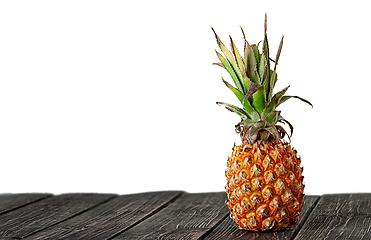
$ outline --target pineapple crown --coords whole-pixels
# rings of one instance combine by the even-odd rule
[[[273,95],[273,90],[277,81],[277,76],[276,69],[281,52],[283,41],[283,35],[274,61],[269,55],[269,49],[267,35],[267,15],[265,15],[264,28],[264,38],[261,54],[258,47],[260,43],[250,45],[246,39],[243,29],[241,29],[244,39],[244,55],[242,56],[236,47],[230,36],[231,51],[227,49],[218,36],[212,27],[214,33],[219,47],[223,55],[217,51],[216,52],[220,62],[214,64],[226,69],[232,78],[235,86],[222,79],[226,85],[236,96],[244,108],[221,102],[217,102],[218,105],[223,105],[229,110],[237,114],[241,117],[241,121],[236,126],[236,132],[240,134],[243,143],[248,142],[252,144],[259,140],[264,141],[277,142],[286,135],[290,138],[293,132],[293,125],[281,116],[281,112],[276,109],[279,105],[291,98],[297,98],[314,107],[309,101],[297,96],[284,95],[290,86],[289,86],[278,92]],[[290,131],[290,136],[283,127],[276,123],[288,124]],[[271,60],[274,64],[273,71],[270,67]]]

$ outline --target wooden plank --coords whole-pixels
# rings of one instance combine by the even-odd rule
[[[63,194],[38,201],[34,203],[0,215],[1,218],[0,223],[0,237],[4,237],[23,238],[41,230],[56,224],[74,216],[112,198],[117,195],[109,194]]]
[[[306,239],[371,239],[371,193],[366,194],[344,194],[326,195],[322,196],[319,202],[299,232],[295,239],[295,240]]]
[[[187,194],[158,213],[132,228],[116,237],[113,239],[126,239],[130,240],[141,239],[199,239],[224,219],[228,214],[228,209],[225,203],[226,197],[225,193],[219,192],[221,193],[209,193]]]
[[[317,202],[320,196],[305,196],[305,204],[302,210],[299,221],[295,226],[287,230],[279,231],[272,231],[258,232],[242,230],[237,228],[233,220],[228,217],[219,225],[207,236],[206,236],[205,240],[220,239],[232,240],[245,239],[266,240],[270,239],[283,240],[287,239],[288,240],[293,238],[305,221],[310,213],[313,209]]]
[[[48,197],[52,196],[52,194],[44,194],[32,193],[30,194],[0,194],[0,214],[2,214],[15,209],[34,202],[42,199]]]
[[[45,239],[90,239],[88,240],[98,239],[98,240],[111,238],[117,235],[159,211],[180,196],[184,192],[178,191],[166,192],[150,192],[138,194],[124,195],[118,197],[111,200],[77,216],[61,223],[30,236],[24,239],[36,239],[40,240]]]

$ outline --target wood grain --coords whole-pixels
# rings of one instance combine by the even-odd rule
[[[30,194],[25,193],[21,194],[0,194],[0,214],[3,214],[7,212],[23,206],[48,197],[53,196],[50,194],[40,194],[32,193]]]
[[[337,194],[335,195],[324,195],[319,202],[299,232],[295,239],[295,240],[320,239],[371,239],[371,194]]]
[[[225,204],[226,196],[225,192],[191,194],[180,191],[170,192],[151,192],[118,196],[114,194],[64,194],[56,196],[49,194],[0,194],[0,240],[29,239],[37,240],[46,239],[131,239],[209,239],[258,239],[293,239],[297,240],[320,239],[371,239],[371,193],[363,194],[340,194],[317,196],[306,196],[305,203],[299,222],[295,227],[284,231],[270,232],[251,232],[237,229],[234,224],[229,218],[229,211]]]
[[[39,240],[43,239],[80,239],[99,240],[111,238],[130,228],[165,207],[183,193],[179,191],[167,192],[153,192],[119,196],[75,217],[30,236],[24,239],[35,239]]]
[[[286,240],[292,239],[299,230],[313,209],[317,202],[320,196],[305,196],[305,204],[303,208],[301,213],[299,222],[293,227],[287,230],[279,231],[273,231],[257,232],[242,230],[237,228],[233,220],[228,217],[209,234],[204,240],[215,240],[219,239],[232,240],[245,239],[266,240],[270,239],[271,240]]]
[[[24,238],[34,233],[68,219],[101,203],[115,196],[112,194],[65,194],[51,197],[33,203],[1,215],[0,216],[0,236],[3,237]]]
[[[129,240],[142,239],[198,239],[209,232],[229,214],[228,209],[225,203],[226,197],[226,193],[199,193],[197,194],[187,194],[161,211],[159,213],[136,226],[121,234],[113,239],[125,239]]]

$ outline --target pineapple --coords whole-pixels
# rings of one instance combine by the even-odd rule
[[[262,43],[262,49],[260,53],[258,45],[247,43],[242,27],[241,29],[244,39],[244,51],[242,56],[230,37],[231,51],[227,49],[213,29],[219,47],[223,55],[216,50],[220,62],[214,64],[225,68],[233,79],[235,86],[222,79],[225,84],[236,96],[242,105],[242,108],[222,102],[216,103],[241,116],[241,120],[235,127],[236,132],[240,135],[242,143],[234,146],[227,162],[227,168],[225,174],[227,181],[225,189],[228,196],[227,204],[230,211],[230,215],[239,228],[255,231],[276,230],[284,229],[294,226],[298,221],[300,213],[304,204],[304,187],[301,163],[301,159],[291,145],[283,139],[286,135],[290,139],[293,129],[293,125],[281,116],[281,112],[276,109],[279,105],[291,98],[299,99],[312,106],[310,102],[300,97],[285,95],[289,86],[273,95],[273,90],[277,81],[276,69],[283,43],[283,36],[279,45],[275,60],[270,59],[267,35],[267,17],[265,14],[264,29],[264,39]],[[290,129],[290,136],[281,125],[286,123]],[[273,69],[269,68],[272,63]]]

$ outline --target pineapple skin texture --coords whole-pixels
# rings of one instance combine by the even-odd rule
[[[270,143],[259,141],[251,145],[247,143],[240,145],[234,145],[232,152],[227,161],[227,168],[225,174],[227,181],[225,189],[228,196],[227,204],[231,213],[230,216],[240,228],[253,231],[278,230],[285,229],[293,226],[298,222],[300,213],[304,204],[304,186],[302,173],[304,168],[300,167],[301,160],[296,151],[287,142]]]

